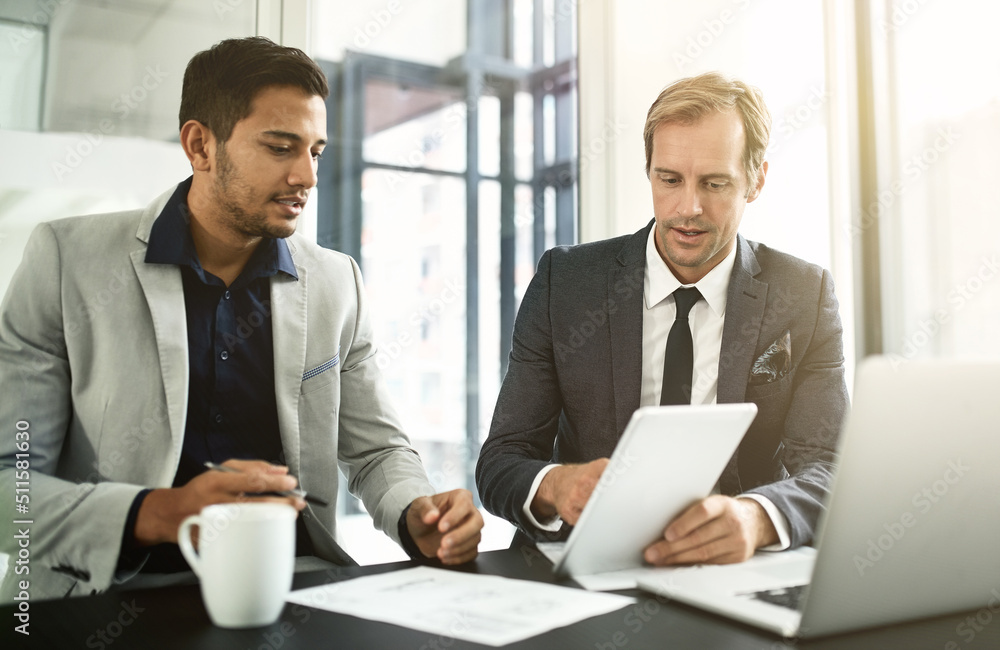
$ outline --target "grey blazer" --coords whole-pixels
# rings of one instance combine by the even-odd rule
[[[481,452],[475,476],[483,504],[490,511],[513,522],[535,539],[546,535],[529,524],[522,510],[535,475],[550,462],[579,463],[610,456],[632,413],[639,407],[641,387],[643,281],[650,224],[633,235],[571,247],[557,247],[543,254],[516,318],[508,372],[504,379],[488,437]],[[810,542],[830,488],[841,421],[848,407],[840,320],[831,277],[824,269],[739,236],[735,264],[730,280],[719,367],[718,403],[755,402],[758,416],[719,480],[724,494],[757,493],[769,498],[790,522],[792,547]],[[559,536],[569,534],[566,525]]]
[[[32,599],[94,593],[132,576],[115,574],[125,520],[134,497],[144,487],[170,487],[178,465],[185,427],[189,376],[184,296],[179,267],[144,263],[149,231],[174,188],[142,210],[67,219],[39,225],[33,233],[0,309],[0,414],[7,432],[0,439],[0,512],[5,520],[30,519],[30,574],[8,573],[1,596],[10,601],[16,581],[29,579]],[[434,491],[393,410],[374,359],[375,348],[359,270],[352,259],[294,235],[287,240],[299,280],[277,273],[271,281],[275,392],[284,460],[305,490],[329,497],[330,507],[308,506],[302,515],[318,555],[336,562],[335,518],[339,460],[352,492],[361,497],[376,526],[398,542],[397,523],[404,507],[417,497]],[[14,427],[17,421],[29,422],[30,500],[28,514],[14,514],[15,452]],[[18,554],[12,535],[2,536],[0,552]]]

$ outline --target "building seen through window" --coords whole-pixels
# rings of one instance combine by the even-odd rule
[[[346,35],[340,51],[326,38],[328,53],[314,53],[328,73],[333,91],[327,105],[332,140],[321,164],[317,231],[320,244],[353,255],[361,266],[379,349],[376,357],[408,433],[422,457],[436,488],[466,487],[476,493],[473,474],[481,442],[485,438],[506,364],[515,313],[542,251],[554,245],[577,242],[576,18],[573,9],[540,0],[472,1],[408,6],[393,16]],[[430,43],[421,27],[430,20],[442,37]],[[313,28],[317,44],[327,19],[320,11]],[[351,513],[361,506],[351,499],[343,507]]]

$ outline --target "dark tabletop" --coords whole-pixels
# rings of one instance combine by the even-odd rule
[[[288,603],[279,621],[268,627],[233,631],[212,626],[196,585],[156,589],[112,592],[92,597],[30,602],[30,638],[13,632],[15,607],[8,605],[0,607],[0,617],[6,628],[5,637],[14,639],[3,647],[72,648],[151,648],[282,650],[326,648],[448,650],[486,646]],[[636,604],[513,644],[505,648],[554,650],[563,648],[603,650],[657,648],[702,649],[717,648],[776,650],[781,648],[850,649],[927,649],[946,650],[1000,648],[1000,611],[980,610],[809,641],[788,640],[723,618],[637,591],[621,592],[637,597]],[[550,562],[532,547],[523,546],[505,550],[482,553],[476,561],[455,570],[575,586],[571,581],[554,579]],[[412,562],[396,563],[299,574],[295,576],[294,589],[414,566]]]

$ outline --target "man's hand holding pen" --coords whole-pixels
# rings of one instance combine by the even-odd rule
[[[289,492],[295,489],[298,483],[295,477],[288,474],[288,468],[260,461],[230,460],[218,467],[230,468],[222,471],[207,471],[195,477],[182,487],[155,489],[146,496],[139,509],[135,527],[135,539],[140,546],[148,546],[164,543],[176,543],[178,527],[186,517],[200,512],[202,508],[211,504],[253,501],[287,503],[299,511],[306,507],[306,500],[298,494],[291,493],[287,497],[269,493]]]
[[[299,497],[305,500],[306,502],[325,507],[329,505],[327,501],[297,488],[287,490],[271,491],[249,494],[246,496],[271,496],[294,497]],[[205,465],[208,469],[232,473],[243,473],[238,469],[226,464],[221,465],[211,462],[206,462]]]
[[[220,465],[206,463],[207,470],[179,488],[154,489],[143,500],[136,519],[135,540],[142,546],[177,542],[177,532],[181,522],[188,516],[199,513],[205,506],[221,503],[244,502],[268,502],[287,503],[299,511],[306,507],[306,500],[325,506],[327,501],[297,489],[298,480],[288,473],[288,468],[260,461],[230,460]],[[407,528],[422,553],[428,557],[436,557],[446,564],[458,564],[470,561],[477,556],[483,520],[468,490],[460,489],[414,500],[408,513]]]

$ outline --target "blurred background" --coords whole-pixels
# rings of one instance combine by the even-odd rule
[[[996,181],[1000,171],[1000,42],[990,32],[1000,19],[1000,4],[982,0],[579,0],[0,0],[0,294],[5,292],[31,229],[42,220],[139,207],[191,173],[177,140],[177,115],[184,66],[192,55],[225,38],[258,34],[307,51],[326,71],[333,89],[327,104],[330,145],[320,164],[320,182],[299,227],[321,244],[354,256],[364,272],[380,349],[377,358],[408,430],[437,488],[474,487],[473,470],[506,366],[514,315],[538,258],[547,248],[635,232],[653,218],[641,134],[647,109],[660,90],[676,79],[715,69],[761,87],[774,119],[766,190],[744,215],[742,234],[822,265],[834,273],[845,329],[850,378],[857,360],[873,353],[891,354],[899,363],[932,356],[997,357],[1000,353],[1000,210]],[[402,558],[404,553],[373,529],[360,504],[342,489],[340,538],[362,564]],[[513,533],[509,525],[489,517],[483,549],[505,547]]]

